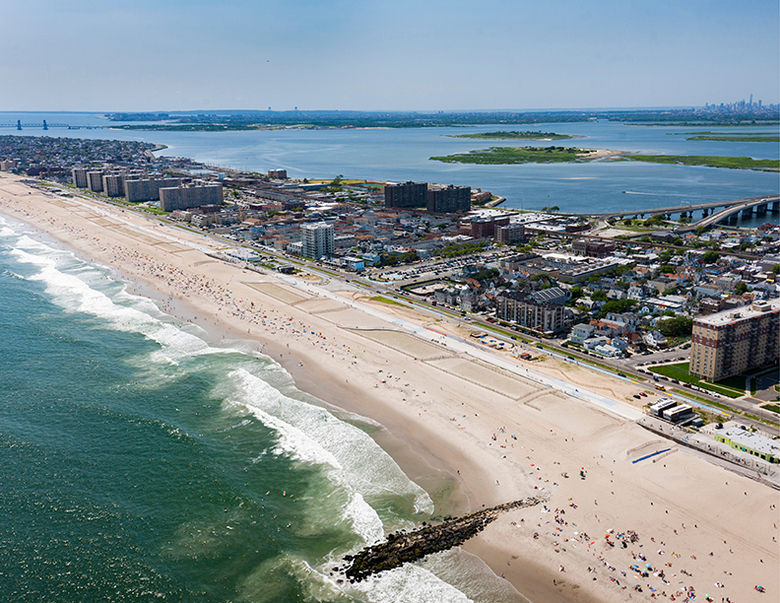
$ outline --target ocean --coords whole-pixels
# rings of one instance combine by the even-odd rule
[[[435,512],[433,499],[407,476],[370,435],[379,427],[368,419],[340,412],[298,389],[284,369],[243,341],[215,344],[207,332],[164,313],[151,299],[130,292],[130,286],[109,269],[84,260],[46,236],[13,219],[0,217],[0,507],[0,599],[14,601],[179,600],[228,601],[505,601],[514,596],[479,560],[457,550],[439,554],[420,564],[404,566],[357,585],[339,584],[329,570],[345,555],[379,539],[385,532],[426,520]]]
[[[146,141],[168,145],[162,154],[188,157],[217,166],[264,172],[273,168],[285,168],[292,177],[324,178],[343,177],[385,181],[415,180],[466,185],[506,197],[506,208],[537,209],[557,205],[563,212],[584,213],[635,210],[729,200],[780,193],[780,173],[622,161],[509,165],[446,164],[428,158],[496,146],[533,146],[556,145],[662,154],[743,156],[776,160],[780,155],[780,146],[774,142],[688,141],[689,135],[704,131],[778,134],[777,126],[721,127],[704,125],[699,127],[630,125],[602,120],[588,122],[498,126],[494,125],[430,128],[283,130],[208,132],[132,131],[105,129],[111,123],[96,113],[0,113],[0,124],[31,123],[69,124],[83,129],[25,127],[21,134]],[[489,131],[526,129],[571,134],[578,138],[552,142],[460,139],[451,135]],[[778,223],[780,214],[742,219],[740,225],[753,227],[765,222]],[[0,128],[0,134],[20,134],[12,127]]]

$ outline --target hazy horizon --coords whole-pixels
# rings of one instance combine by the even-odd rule
[[[652,111],[697,109],[706,107],[702,104],[697,105],[635,106],[591,107],[522,107],[508,108],[504,107],[490,108],[481,107],[475,108],[456,108],[448,109],[426,108],[402,108],[394,109],[374,108],[354,109],[322,107],[302,108],[296,110],[301,113],[328,112],[403,113],[479,113],[502,112],[560,112],[591,111],[596,112],[619,111]],[[120,109],[103,109],[85,110],[81,109],[61,110],[49,108],[27,109],[0,109],[0,113],[71,113],[100,114],[123,113],[187,113],[218,112],[222,111],[234,113],[249,112],[269,112],[268,108],[226,107],[215,107],[211,108],[184,108]],[[748,101],[748,96],[738,98],[734,97],[728,100],[719,101],[715,104],[722,102],[726,104],[736,103],[742,100]],[[294,112],[295,108],[285,108],[275,109],[271,108],[271,112],[277,113]]]
[[[685,107],[740,100],[750,94],[768,104],[780,101],[780,60],[777,53],[780,12],[777,1],[759,0],[742,6],[722,0],[631,2],[613,0],[585,3],[568,0],[544,3],[501,0],[485,0],[477,6],[464,0],[389,3],[360,0],[300,0],[293,4],[279,0],[238,0],[219,4],[204,0],[140,0],[134,2],[83,0],[6,0],[0,28],[0,47],[10,59],[0,63],[0,110],[77,111],[210,111],[236,107],[282,110],[443,111],[497,110],[484,107],[526,107],[539,109]]]

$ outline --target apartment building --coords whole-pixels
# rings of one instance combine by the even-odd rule
[[[332,224],[327,224],[323,222],[306,224],[301,227],[302,235],[302,245],[301,254],[305,257],[316,259],[333,254],[334,246],[334,228]]]
[[[525,240],[525,226],[521,224],[511,224],[495,227],[495,238],[497,242],[507,244],[518,243]]]
[[[565,302],[568,294],[557,286],[543,290],[530,293],[518,291],[504,293],[496,297],[496,313],[499,318],[510,321],[527,328],[547,333],[554,333],[563,329],[565,325]]]
[[[105,194],[110,197],[119,197],[124,195],[124,175],[120,174],[108,174],[102,176],[102,189]]]
[[[87,176],[88,168],[73,168],[71,171],[72,177],[72,181],[73,185],[79,188],[87,188]]]
[[[212,184],[159,188],[160,207],[163,211],[170,212],[176,210],[182,210],[200,207],[207,205],[218,205],[222,204],[224,197],[222,185],[218,183]]]
[[[159,189],[164,188],[177,187],[181,185],[181,180],[177,178],[164,178],[148,179],[129,179],[124,181],[124,192],[127,200],[133,202],[138,202],[154,200],[159,200]]]
[[[469,211],[471,206],[471,188],[467,186],[441,185],[429,185],[427,189],[427,210],[431,212],[440,213],[454,213],[460,211]]]
[[[389,183],[384,186],[384,201],[386,207],[405,208],[421,208],[426,206],[428,185],[424,182],[418,182],[406,181],[408,182],[397,184]]]
[[[758,301],[748,306],[727,310],[713,314],[696,318],[693,322],[690,373],[714,382],[731,376],[742,374],[750,370],[778,363],[778,332],[780,328],[780,298],[767,301]]]

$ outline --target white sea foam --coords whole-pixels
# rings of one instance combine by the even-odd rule
[[[471,601],[468,597],[458,589],[437,577],[428,570],[412,564],[406,564],[397,568],[370,577],[364,581],[350,586],[349,591],[358,591],[366,600],[378,603],[387,603],[399,601],[423,601],[427,603],[454,603]]]
[[[347,493],[341,516],[366,543],[376,542],[384,536],[383,524],[375,510],[366,502],[366,498],[388,494],[404,496],[413,501],[417,512],[433,512],[433,503],[425,491],[407,478],[395,462],[365,433],[358,428],[337,418],[325,409],[284,395],[262,379],[242,367],[230,372],[230,377],[239,387],[237,402],[248,408],[265,424],[280,434],[275,453],[282,453],[307,463],[323,465],[330,481]],[[18,231],[6,226],[10,223],[0,217],[0,234],[9,253],[19,262],[33,268],[33,274],[18,277],[43,283],[46,292],[55,303],[67,311],[80,312],[100,318],[117,330],[140,333],[161,345],[160,357],[175,363],[187,356],[236,352],[240,350],[210,347],[205,340],[167,321],[165,316],[150,300],[116,289],[117,282],[110,279],[106,273],[81,261],[71,252],[59,249],[28,236],[23,226]],[[414,566],[405,566],[373,578],[355,587],[349,587],[353,594],[371,601],[467,601],[462,593],[427,570]],[[332,580],[304,562],[304,574],[316,574],[321,586],[334,587]],[[274,369],[278,365],[270,365],[262,370]]]
[[[230,373],[240,387],[239,401],[254,411],[260,411],[306,435],[308,442],[291,439],[280,441],[280,446],[302,460],[329,464],[346,474],[348,483],[365,497],[369,498],[389,494],[400,494],[414,500],[415,509],[420,512],[430,513],[434,510],[432,501],[426,492],[407,477],[389,455],[367,434],[358,428],[337,418],[325,409],[286,396],[259,377],[254,375],[243,367]]]
[[[185,357],[209,354],[222,354],[237,351],[224,348],[212,348],[201,338],[173,324],[161,319],[162,313],[147,299],[122,291],[111,297],[92,285],[106,281],[106,274],[80,261],[71,253],[59,250],[22,234],[18,239],[10,253],[18,261],[35,267],[38,271],[26,278],[30,280],[42,282],[51,299],[67,311],[75,311],[101,318],[117,330],[140,333],[160,344],[161,350],[153,355],[153,359],[166,361],[176,364]]]

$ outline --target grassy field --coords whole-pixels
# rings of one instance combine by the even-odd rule
[[[738,398],[745,394],[744,389],[735,386],[736,382],[732,378],[728,380],[714,384],[704,381],[694,376],[689,373],[689,362],[654,367],[650,369],[652,372],[663,375],[676,380],[710,390],[732,398]],[[742,383],[744,386],[744,379]]]
[[[394,305],[398,306],[409,307],[395,300],[377,295],[379,296],[374,296],[370,298],[372,302],[373,301],[384,303],[390,305]]]
[[[628,154],[623,156],[624,159],[647,162],[724,168],[737,169],[748,169],[764,171],[780,171],[780,160],[768,159],[754,159],[750,157],[699,156],[677,155],[650,155]]]
[[[535,140],[555,140],[570,139],[574,137],[566,134],[560,134],[551,132],[531,131],[496,131],[492,132],[476,133],[454,135],[449,136],[455,138],[484,139],[505,140],[512,139]]]
[[[573,147],[565,147],[549,146],[547,147],[495,147],[444,156],[434,156],[429,159],[449,163],[494,164],[509,164],[567,162],[585,159],[594,151]]]
[[[779,406],[775,404],[766,404],[761,407],[768,410],[769,410],[775,413],[780,414],[780,406]]]

